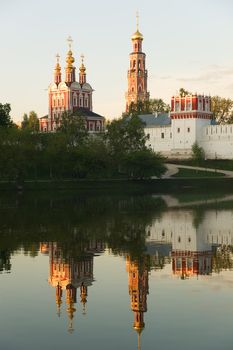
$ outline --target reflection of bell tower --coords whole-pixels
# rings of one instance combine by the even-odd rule
[[[133,262],[129,256],[127,256],[126,261],[126,267],[128,274],[129,294],[131,298],[131,308],[134,313],[134,319],[133,328],[137,331],[138,335],[138,346],[140,350],[140,335],[145,326],[144,319],[144,314],[147,310],[147,294],[149,293],[148,278],[148,269],[146,265],[146,261],[144,257],[142,260],[133,260]]]

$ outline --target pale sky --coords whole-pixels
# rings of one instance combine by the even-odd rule
[[[127,71],[129,64],[129,54],[131,50],[131,36],[136,29],[135,13],[138,9],[140,16],[140,31],[144,34],[143,51],[147,54],[148,83],[151,98],[162,98],[170,104],[170,97],[182,87],[195,92],[233,98],[233,0],[197,0],[193,1],[181,0],[133,0],[86,0],[0,0],[0,31],[1,35],[0,78],[0,103],[10,103],[12,108],[11,114],[15,121],[21,120],[24,113],[35,109],[39,117],[47,114],[48,105],[46,89],[52,80],[56,53],[60,53],[62,68],[64,68],[66,54],[68,47],[66,40],[70,34],[73,39],[73,49],[77,71],[80,64],[80,55],[84,53],[87,70],[87,80],[95,90],[93,98],[94,111],[108,118],[119,117],[125,107],[125,93],[127,89]]]

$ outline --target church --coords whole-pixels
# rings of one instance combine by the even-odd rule
[[[57,60],[54,72],[54,81],[49,85],[48,92],[48,115],[40,118],[40,132],[55,132],[60,125],[61,117],[64,112],[68,112],[74,115],[78,115],[84,118],[88,132],[93,133],[104,131],[104,122],[105,118],[102,116],[93,112],[93,108],[92,95],[94,90],[87,81],[86,74],[86,68],[84,64],[84,55],[81,56],[81,64],[79,70],[79,81],[76,80],[76,68],[74,65],[75,60],[71,48],[72,39],[68,37],[69,48],[66,59],[65,75],[64,82],[62,78],[61,68],[59,60],[61,58],[57,55]]]
[[[206,159],[233,159],[233,125],[217,125],[213,118],[213,114],[211,111],[211,97],[199,94],[184,96],[173,96],[171,99],[171,113],[160,113],[156,114],[140,115],[141,120],[145,123],[145,132],[149,137],[147,144],[153,151],[159,152],[164,156],[168,158],[189,158],[192,153],[192,145],[196,142],[203,148]],[[139,30],[137,20],[137,30],[131,37],[133,49],[130,55],[130,66],[128,72],[128,90],[126,93],[126,114],[129,110],[130,103],[144,102],[149,101],[150,96],[147,87],[147,81],[148,73],[146,67],[146,56],[142,49],[143,36]]]

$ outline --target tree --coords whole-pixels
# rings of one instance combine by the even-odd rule
[[[170,105],[165,103],[162,99],[151,99],[147,101],[139,101],[136,103],[131,103],[129,107],[129,111],[127,115],[133,116],[136,115],[148,114],[163,113],[168,113],[170,110]]]
[[[152,176],[162,177],[160,176],[167,170],[163,163],[163,159],[160,155],[155,153],[149,149],[136,150],[138,151],[131,152],[125,156],[124,161],[124,169],[127,173],[128,177],[136,179],[142,179],[149,178]]]
[[[29,129],[30,129],[35,132],[38,132],[39,130],[39,120],[37,115],[36,112],[32,111],[29,112],[28,125]]]
[[[233,100],[232,100],[228,98],[223,98],[219,96],[214,96],[211,98],[212,110],[214,119],[220,124],[228,124],[233,122]]]
[[[107,141],[109,149],[111,154],[117,157],[125,153],[132,151],[136,151],[142,149],[146,147],[145,145],[148,138],[145,134],[144,129],[144,124],[137,115],[130,117],[125,117],[118,119],[113,120],[112,122],[107,125],[107,131],[105,137]]]
[[[182,97],[184,97],[188,95],[189,95],[193,94],[187,90],[183,89],[185,88],[180,88],[179,91],[179,95]]]
[[[68,145],[73,147],[84,144],[88,137],[88,131],[87,131],[85,119],[80,115],[75,115],[68,112],[64,112],[61,117],[60,122],[59,120],[60,125],[57,130],[62,133],[66,135]]]
[[[11,107],[10,104],[6,103],[7,104],[1,104],[0,102],[0,127],[12,127],[13,125],[13,123],[10,116]]]
[[[168,113],[170,110],[170,105],[165,103],[162,99],[152,99],[148,102],[150,102],[150,112],[153,113]]]
[[[21,123],[21,128],[24,129],[28,128],[29,122],[28,116],[25,112],[23,116],[23,121]]]
[[[24,113],[23,118],[23,120],[21,124],[22,129],[27,129],[33,132],[38,132],[39,130],[39,120],[36,112],[34,111],[30,111],[29,113],[29,117],[26,113]]]
[[[197,142],[195,142],[192,146],[192,158],[194,162],[198,165],[203,161],[205,160],[205,154],[203,148],[199,146]]]

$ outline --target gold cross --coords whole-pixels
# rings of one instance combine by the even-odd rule
[[[136,22],[137,30],[139,30],[139,13],[137,10],[136,15]]]
[[[57,52],[56,59],[57,57],[57,63],[59,63],[60,56]]]
[[[67,40],[69,47],[70,51],[71,50],[71,46],[73,42],[73,41],[70,35]]]

